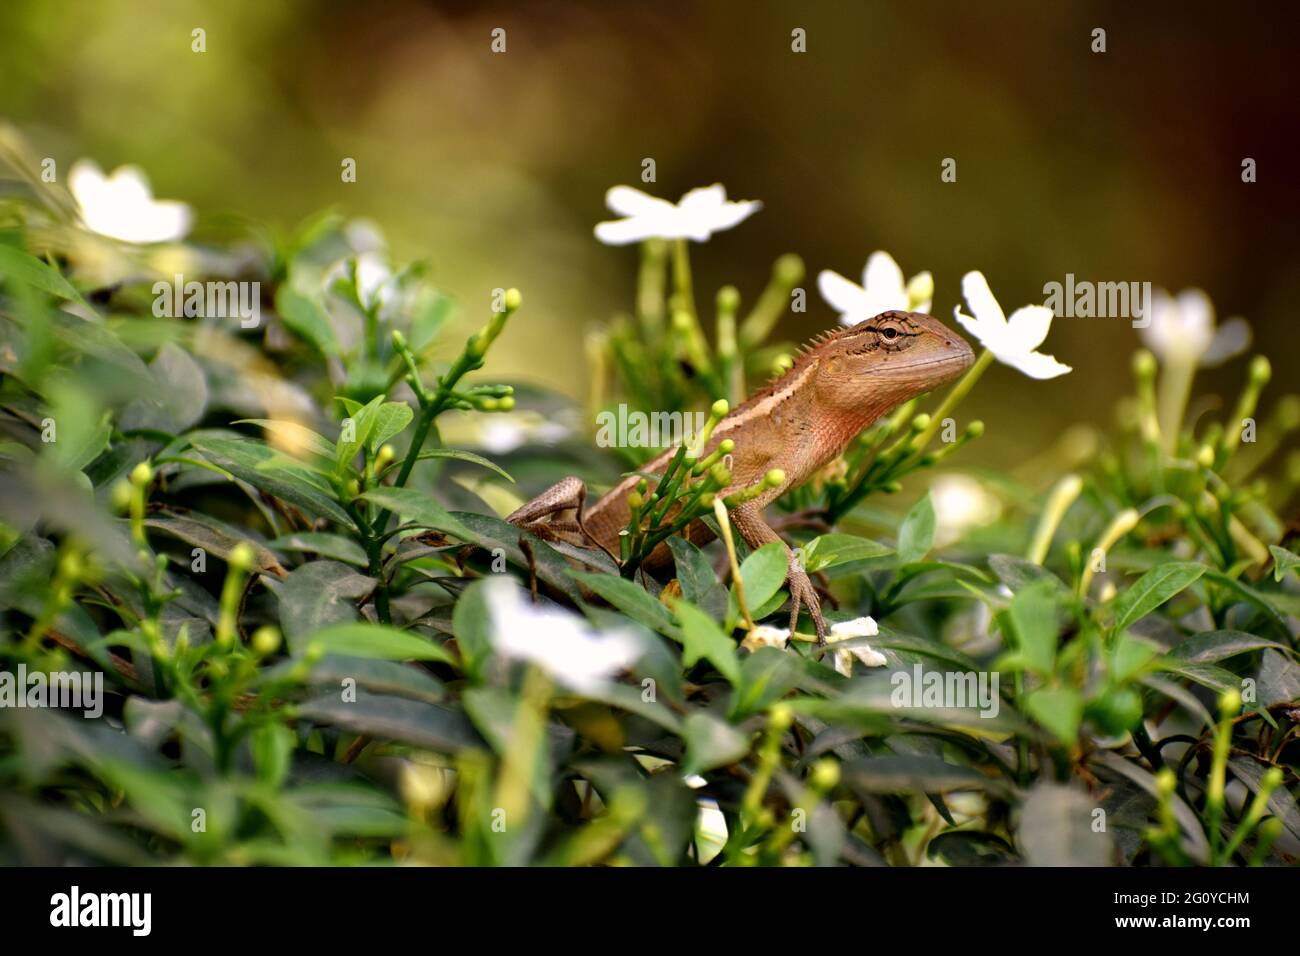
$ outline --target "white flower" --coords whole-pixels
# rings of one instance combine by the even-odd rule
[[[751,651],[755,651],[763,647],[775,647],[779,649],[785,649],[789,639],[790,630],[767,625],[756,625],[746,636],[742,641],[741,647]]]
[[[498,414],[491,416],[483,426],[479,439],[479,446],[494,454],[506,454],[528,443],[539,443],[545,445],[552,445],[566,439],[570,434],[570,429],[561,423],[543,419],[535,413],[525,412],[516,414]]]
[[[1207,367],[1216,366],[1246,350],[1251,340],[1250,326],[1241,318],[1231,318],[1216,329],[1213,306],[1206,293],[1199,289],[1186,289],[1173,298],[1164,290],[1156,290],[1152,296],[1150,322],[1138,331],[1144,344],[1163,361]]]
[[[1001,504],[997,497],[990,493],[981,482],[967,475],[949,474],[937,477],[932,483],[930,492],[936,516],[935,546],[943,547],[960,539],[967,530],[990,524],[1001,515]]]
[[[606,680],[635,663],[643,653],[639,641],[628,631],[601,632],[594,629],[581,617],[560,607],[537,606],[530,602],[521,588],[505,577],[493,577],[487,586],[490,611],[492,642],[499,653],[509,658],[532,662],[548,672],[555,681],[579,692],[596,689]]]
[[[1023,306],[1007,318],[991,292],[984,276],[977,270],[964,275],[962,282],[963,294],[974,318],[963,314],[959,305],[954,311],[957,321],[1000,361],[1035,379],[1048,379],[1071,372],[1072,368],[1059,362],[1053,357],[1036,351],[1048,334],[1053,314],[1047,307],[1037,305]]]
[[[131,243],[153,243],[179,240],[189,232],[192,219],[190,207],[183,202],[154,200],[148,181],[142,170],[133,166],[120,167],[107,177],[95,162],[83,158],[74,163],[69,172],[69,188],[79,207],[82,220],[87,228],[99,234]]]
[[[855,647],[834,650],[834,669],[845,677],[851,677],[854,657],[867,667],[878,667],[887,665],[887,658],[866,644]],[[877,625],[873,618],[867,616],[837,623],[831,626],[828,642],[833,643],[856,638],[876,636],[879,632]]]
[[[689,239],[699,242],[708,240],[713,233],[734,227],[762,207],[759,201],[727,201],[725,188],[720,184],[688,191],[676,205],[627,186],[615,186],[605,194],[609,210],[628,218],[598,223],[595,228],[596,238],[609,245],[623,245],[651,238],[676,239]]]
[[[400,291],[398,281],[389,265],[384,252],[370,250],[355,255],[357,293],[361,304],[366,309],[379,308],[381,313],[390,303],[394,302]],[[325,275],[325,288],[331,288],[339,280],[349,278],[349,258],[336,263]]]
[[[861,287],[832,270],[823,270],[818,277],[818,287],[823,297],[840,315],[840,324],[852,325],[890,310],[928,312],[931,306],[933,291],[933,280],[929,272],[921,272],[905,284],[902,270],[888,252],[876,251],[869,256],[863,274],[863,283]]]

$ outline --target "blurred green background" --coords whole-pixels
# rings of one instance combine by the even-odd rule
[[[762,199],[762,213],[695,251],[696,284],[702,300],[729,281],[752,303],[778,254],[797,251],[808,265],[809,312],[787,317],[777,334],[798,340],[835,322],[815,290],[815,272],[828,267],[856,278],[872,249],[891,251],[908,275],[929,268],[937,284],[934,312],[950,322],[962,272],[981,268],[1007,310],[1043,299],[1042,286],[1071,272],[1081,279],[1205,287],[1223,316],[1245,315],[1275,367],[1275,395],[1296,381],[1300,255],[1295,27],[1284,5],[1214,10],[1186,4],[730,3],[347,3],[322,0],[5,0],[0,5],[0,107],[63,172],[78,157],[144,166],[159,197],[185,199],[200,211],[199,238],[228,212],[290,226],[324,205],[379,223],[398,259],[429,258],[437,281],[464,302],[467,327],[486,315],[492,287],[518,285],[527,305],[494,354],[497,372],[582,395],[585,376],[581,331],[630,307],[637,253],[598,245],[590,234],[610,184],[639,182],[642,158],[656,159],[658,183],[643,188],[674,200],[690,187],[723,181],[732,197]],[[988,377],[962,411],[989,422],[988,438],[971,451],[989,461],[1031,456],[1071,421],[1108,419],[1114,398],[1129,389],[1128,359],[1138,337],[1123,319],[1057,319],[1045,349],[1076,368],[1070,376],[1034,385],[1006,368]],[[1245,371],[1241,360],[1210,374],[1205,384],[1231,400]],[[357,159],[358,182],[340,182],[341,158]],[[1241,183],[1242,158],[1258,160],[1258,183]],[[807,30],[807,54],[790,52],[793,28]],[[1090,52],[1094,27],[1107,29],[1107,53]],[[957,159],[957,183],[939,180],[944,157]],[[490,32],[506,29],[507,53],[490,52]],[[207,30],[207,53],[190,51],[195,27]]]

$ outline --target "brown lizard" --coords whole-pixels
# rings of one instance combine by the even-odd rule
[[[772,468],[784,471],[784,483],[733,509],[729,516],[742,537],[753,549],[782,538],[763,519],[762,509],[781,494],[802,484],[838,456],[863,429],[904,402],[956,378],[974,362],[970,345],[933,317],[920,313],[889,311],[849,327],[822,334],[803,348],[790,370],[761,389],[719,423],[701,454],[708,454],[725,437],[735,441],[731,462],[732,484],[723,495],[756,483]],[[661,474],[676,449],[669,449],[586,508],[586,485],[577,477],[567,477],[512,513],[506,521],[545,538],[617,554],[619,534],[630,521],[629,493],[644,474]],[[791,551],[787,580],[791,599],[790,630],[794,632],[801,605],[807,607],[822,645],[828,632],[817,595],[807,573]],[[684,534],[694,543],[706,543],[713,534],[703,522],[693,522]],[[653,569],[671,556],[662,544],[646,563]]]

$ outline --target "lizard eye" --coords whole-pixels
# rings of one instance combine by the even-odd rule
[[[886,339],[891,340],[895,339],[897,337],[898,333],[896,329],[892,327],[887,327],[882,330],[882,334]]]

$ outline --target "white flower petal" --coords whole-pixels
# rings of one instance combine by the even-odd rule
[[[178,201],[154,201],[145,173],[137,167],[123,166],[106,177],[97,164],[89,160],[78,160],[69,171],[69,188],[78,204],[82,220],[87,228],[102,235],[132,243],[151,243],[178,240],[188,233],[193,214],[187,205]]]
[[[1001,350],[1002,344],[1000,333],[1006,330],[993,327],[988,323],[962,313],[960,306],[955,306],[954,311],[954,318],[962,327],[984,347],[996,352],[994,344]]]
[[[849,649],[853,656],[866,666],[871,667],[879,667],[886,666],[888,662],[884,655],[868,646],[865,645]]]
[[[627,218],[598,223],[594,230],[597,239],[607,244],[622,245],[650,238],[707,240],[715,232],[733,227],[761,208],[761,203],[754,201],[728,202],[721,183],[689,191],[676,205],[625,186],[614,187],[607,192],[606,200],[612,210],[627,214]]]
[[[1053,317],[1053,312],[1045,306],[1029,305],[1018,309],[1007,319],[1008,333],[1008,340],[1023,352],[1031,352],[1037,349],[1043,342],[1048,334]]]
[[[560,607],[538,607],[527,601],[523,590],[510,579],[498,577],[490,580],[487,600],[490,608],[492,641],[497,652],[510,658],[528,661],[544,669],[559,683],[581,692],[595,689],[611,677],[634,664],[641,654],[640,643],[632,632],[618,631],[602,632],[592,629],[583,618]]]
[[[708,225],[708,234],[703,238],[707,238],[714,232],[729,229],[743,221],[761,209],[762,203],[756,200],[746,200],[735,202],[729,202],[712,212]]]
[[[1201,347],[1197,348],[1198,354],[1204,352],[1213,337],[1214,317],[1213,306],[1207,294],[1202,289],[1190,288],[1179,293],[1176,299],[1182,332]]]
[[[875,251],[869,257],[863,271],[863,287],[869,295],[876,297],[880,300],[903,305],[889,305],[879,311],[886,311],[891,308],[905,309],[907,300],[903,272],[896,262],[886,251]]]
[[[992,327],[1005,324],[1005,316],[1001,307],[993,295],[985,277],[978,271],[971,271],[964,275],[962,281],[963,295],[973,316],[979,321]]]
[[[1036,379],[1045,380],[1069,373],[1073,368],[1059,362],[1052,356],[1037,352],[1024,353],[994,353],[1000,362],[1015,368],[1027,376]]]
[[[838,312],[844,317],[854,316],[858,319],[870,318],[865,312],[866,293],[861,287],[839,274],[831,270],[822,270],[818,276],[818,288],[823,298]]]
[[[657,228],[656,221],[650,218],[630,218],[620,220],[599,222],[594,229],[595,237],[603,243],[610,245],[625,245],[661,235],[664,230]]]
[[[721,208],[726,201],[725,187],[720,182],[707,187],[697,187],[687,192],[677,204],[678,209],[697,214],[703,212],[708,212]]]
[[[1249,324],[1243,318],[1232,318],[1224,323],[1216,330],[1209,346],[1201,358],[1201,365],[1209,367],[1216,366],[1246,351],[1250,344],[1252,336]]]
[[[741,647],[751,651],[755,651],[763,647],[775,647],[781,649],[786,647],[789,637],[790,630],[767,625],[756,625],[746,636],[741,643]]]
[[[671,212],[674,204],[629,186],[615,186],[608,190],[606,196],[607,207],[613,212],[623,216],[636,216],[656,214],[663,215]]]
[[[828,640],[832,642],[860,637],[870,637],[878,635],[879,631],[877,623],[871,616],[863,616],[849,621],[837,622],[831,626],[830,633]]]

